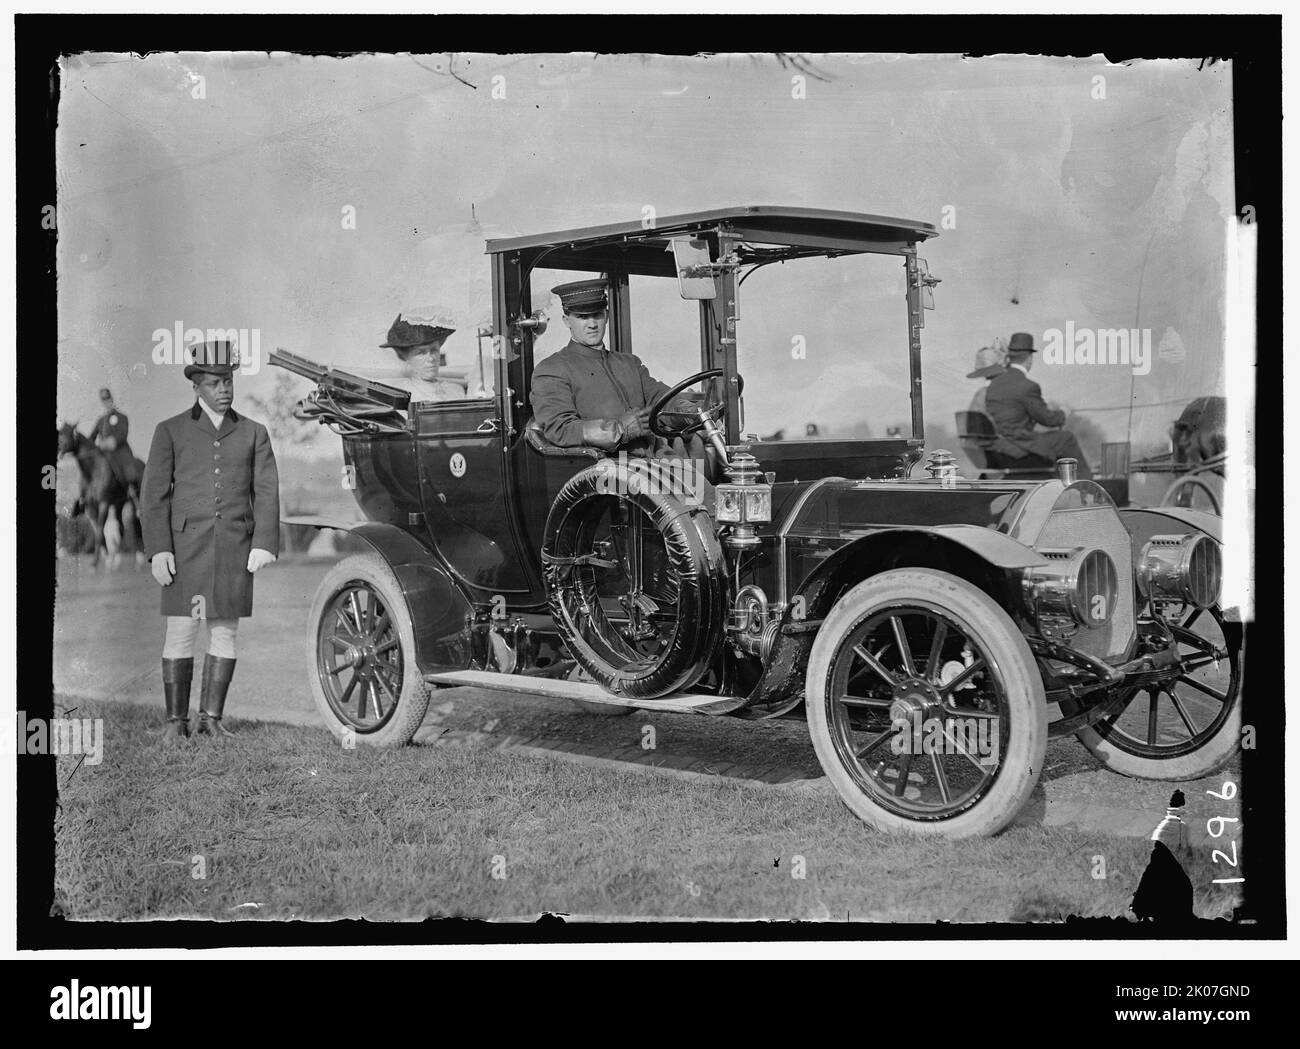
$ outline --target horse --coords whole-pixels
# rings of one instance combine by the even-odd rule
[[[73,425],[65,422],[57,428],[58,456],[71,455],[76,458],[81,475],[80,497],[78,503],[91,524],[95,537],[95,548],[92,568],[98,568],[103,551],[108,568],[116,568],[120,561],[120,526],[133,528],[137,563],[143,558],[143,545],[134,490],[117,476],[107,455]],[[111,523],[115,524],[113,530],[106,527]]]
[[[1191,401],[1171,427],[1170,432],[1175,463],[1195,466],[1224,453],[1226,449],[1226,398],[1219,396],[1202,396]]]

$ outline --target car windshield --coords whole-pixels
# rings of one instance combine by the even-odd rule
[[[905,264],[901,256],[864,254],[833,258],[809,257],[742,269],[738,299],[737,366],[745,381],[743,419],[737,421],[740,434],[753,434],[764,440],[857,440],[912,435]],[[675,280],[633,275],[629,281],[631,349],[654,377],[670,385],[701,369],[699,302],[682,299]],[[531,273],[532,304],[549,312],[549,328],[535,343],[534,357],[538,362],[563,347],[569,336],[550,288],[565,281],[593,278],[593,273],[538,268]]]
[[[905,263],[901,255],[863,254],[835,258],[813,257],[769,264],[742,273],[737,305],[738,319],[737,367],[745,379],[745,432],[758,434],[763,440],[868,439],[911,435],[910,375]]]

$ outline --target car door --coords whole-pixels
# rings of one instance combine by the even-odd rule
[[[429,536],[458,577],[486,601],[499,594],[513,604],[532,591],[507,503],[510,496],[504,489],[504,463],[502,437],[492,399],[419,403],[412,406],[422,504]]]

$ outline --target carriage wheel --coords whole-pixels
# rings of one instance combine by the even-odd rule
[[[415,659],[415,637],[399,583],[382,557],[374,553],[364,553],[345,558],[329,572],[316,592],[308,622],[307,653],[313,697],[319,712],[336,737],[377,746],[408,743],[425,719],[431,691],[419,674]]]
[[[1164,495],[1161,505],[1168,507],[1181,507],[1205,510],[1218,516],[1222,515],[1220,496],[1204,477],[1196,474],[1188,474],[1174,481]]]

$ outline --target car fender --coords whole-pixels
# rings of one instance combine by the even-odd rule
[[[470,647],[465,642],[466,618],[474,615],[474,605],[456,581],[417,539],[393,525],[375,521],[343,528],[367,543],[388,565],[398,580],[416,641],[415,660],[422,676],[445,671],[467,669],[470,665]]]
[[[896,567],[936,566],[954,559],[954,551],[960,551],[958,574],[1007,602],[1008,595],[997,588],[1005,585],[1008,572],[1045,563],[1045,559],[1031,548],[1002,533],[975,525],[956,524],[921,528],[885,528],[868,533],[840,547],[806,577],[789,596],[781,621],[781,626],[765,664],[765,674],[747,698],[747,704],[762,706],[778,703],[803,685],[803,674],[815,635],[845,581],[852,585],[877,572]],[[906,545],[925,556],[899,560],[891,554]]]
[[[1197,530],[1223,545],[1223,520],[1219,516],[1189,508],[1177,507],[1126,508],[1119,511],[1121,519],[1131,537],[1133,562],[1135,577],[1140,571],[1140,562],[1143,550],[1150,539],[1157,535],[1177,534]],[[1228,621],[1237,622],[1241,621],[1242,611],[1239,606],[1230,605],[1221,610]]]
[[[1146,538],[1162,530],[1169,531],[1185,530],[1190,527],[1208,535],[1219,543],[1223,542],[1222,532],[1223,520],[1219,516],[1190,508],[1179,507],[1121,508],[1119,513],[1127,528],[1137,538],[1140,534]]]

